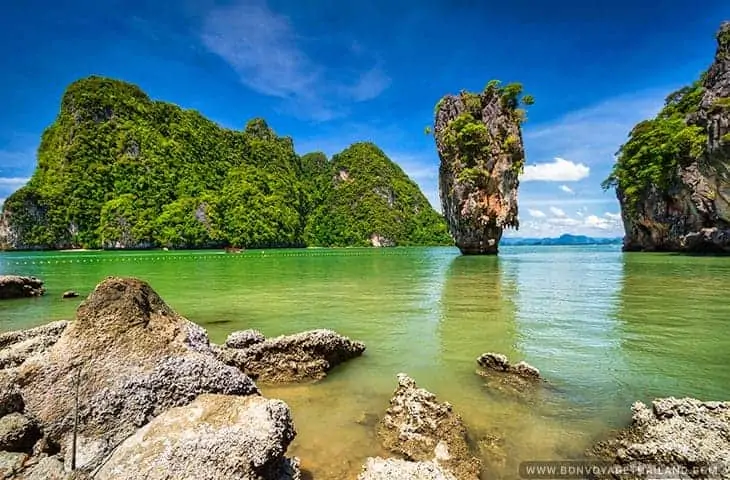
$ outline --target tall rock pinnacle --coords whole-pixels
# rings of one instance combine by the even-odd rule
[[[524,167],[525,156],[520,125],[525,120],[525,111],[519,106],[533,104],[533,98],[529,95],[522,95],[522,85],[510,84],[502,87],[498,81],[491,81],[481,93],[474,93],[463,91],[456,95],[447,95],[437,103],[435,113],[434,134],[440,160],[439,180],[440,196],[444,215],[457,245],[463,254],[496,254],[504,228],[519,228],[517,198],[519,175]]]

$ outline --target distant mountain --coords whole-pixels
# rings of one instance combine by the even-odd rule
[[[504,238],[500,241],[502,245],[522,246],[547,245],[606,245],[621,244],[623,240],[619,237],[613,238],[597,238],[579,235],[564,234],[557,238]]]

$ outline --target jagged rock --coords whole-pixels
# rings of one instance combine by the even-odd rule
[[[639,471],[640,468],[656,467],[668,472],[668,468],[687,469],[688,474],[694,468],[709,467],[717,470],[707,472],[703,475],[690,474],[694,478],[730,478],[730,402],[703,402],[695,399],[670,397],[654,400],[650,408],[641,402],[636,402],[632,407],[633,414],[631,425],[613,438],[595,445],[588,454],[621,466],[623,472]]]
[[[215,358],[205,330],[182,317],[169,308],[147,283],[138,280],[111,277],[101,282],[77,310],[76,320],[69,323],[56,343],[42,353],[27,359],[21,366],[0,370],[0,384],[14,383],[20,386],[25,404],[25,412],[38,420],[48,441],[58,445],[64,458],[68,463],[75,413],[75,401],[78,393],[78,418],[77,466],[85,472],[95,467],[115,446],[152,418],[170,408],[187,404],[201,393],[218,393],[234,395],[249,395],[258,393],[255,383],[238,369],[226,365]]]
[[[521,377],[538,379],[541,376],[539,370],[526,362],[522,361],[514,365],[511,364],[505,355],[501,354],[488,352],[483,354],[477,359],[477,363],[483,368],[499,372],[509,373],[521,376]]]
[[[668,179],[665,185],[651,185],[643,191],[636,205],[619,182],[616,191],[622,210],[622,217],[625,231],[624,251],[678,251],[720,253],[730,253],[730,22],[724,22],[717,34],[717,48],[714,60],[702,79],[702,89],[700,103],[690,100],[694,111],[687,115],[685,121],[687,125],[699,127],[706,140],[704,152],[699,156],[691,153],[676,160],[678,165],[674,170],[665,172]]]
[[[28,459],[28,455],[24,453],[0,451],[0,479],[6,479],[17,478],[17,474],[22,470],[24,462]]]
[[[231,348],[245,348],[258,343],[265,341],[265,336],[257,330],[246,330],[244,331],[237,331],[230,334],[226,339],[225,346]]]
[[[219,360],[237,367],[250,376],[265,382],[278,383],[320,379],[326,376],[327,372],[342,362],[361,355],[365,350],[364,344],[340,335],[331,330],[321,329],[267,339],[262,342],[255,343],[244,348],[235,348],[219,347],[217,351]]]
[[[13,413],[22,412],[24,408],[24,404],[20,390],[17,385],[12,384],[8,385],[2,385],[0,389],[0,417]]]
[[[62,294],[62,298],[65,299],[76,298],[79,296],[78,292],[72,291],[67,291]]]
[[[517,192],[519,184],[518,176],[524,164],[525,157],[521,131],[522,111],[518,108],[520,91],[503,88],[491,83],[482,93],[462,92],[458,95],[447,95],[437,105],[435,114],[434,135],[440,160],[439,189],[444,216],[457,245],[463,254],[496,254],[504,228],[519,228],[518,217]]]
[[[52,456],[46,456],[41,458],[33,465],[28,466],[26,470],[23,473],[23,480],[67,480],[71,475],[65,472],[63,462],[57,458]],[[77,477],[72,480],[79,480]]]
[[[16,452],[30,452],[34,444],[40,437],[41,433],[36,422],[21,413],[11,413],[0,418],[0,450]]]
[[[68,321],[58,321],[27,330],[19,331],[13,331],[0,334],[0,369],[17,366],[21,364],[29,358],[42,353],[57,342],[63,332],[68,325]]]
[[[190,478],[213,480],[234,478],[244,480],[270,480],[299,479],[298,461],[284,458],[287,447],[296,435],[288,406],[279,400],[269,400],[259,396],[241,397],[218,395],[202,395],[189,405],[171,409],[157,417],[122,443],[95,476],[95,480],[132,480],[136,479],[159,480]]]
[[[11,275],[0,275],[0,299],[6,299],[41,296],[46,292],[43,286],[43,281],[35,277]]]
[[[459,480],[478,479],[480,475],[481,462],[473,453],[469,443],[466,429],[460,416],[453,411],[450,404],[438,402],[434,394],[417,386],[414,380],[402,373],[398,375],[398,386],[383,419],[378,426],[377,433],[385,449],[413,462],[429,462],[435,464],[439,470],[448,472]],[[409,469],[421,469],[430,467],[426,466],[408,466]],[[372,467],[382,465],[382,462],[372,461]],[[397,462],[388,466],[397,468]]]
[[[358,476],[358,480],[457,480],[452,474],[445,470],[437,463],[432,461],[420,462],[415,462],[398,459],[385,459],[379,458],[368,458],[363,468],[363,472]]]

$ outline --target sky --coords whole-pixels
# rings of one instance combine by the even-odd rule
[[[464,89],[481,90],[490,79],[520,83],[535,99],[523,128],[527,164],[519,190],[520,230],[506,232],[507,236],[540,237],[571,233],[605,237],[622,235],[619,207],[613,192],[603,192],[599,184],[609,174],[615,154],[634,124],[657,113],[669,93],[695,80],[711,62],[715,48],[714,35],[722,20],[730,20],[730,1],[616,0],[447,0],[353,1],[343,0],[92,0],[21,1],[4,4],[0,25],[0,200],[25,183],[35,169],[35,154],[42,131],[55,120],[64,88],[72,81],[93,74],[118,78],[138,85],[153,98],[195,109],[227,128],[241,129],[252,117],[264,117],[276,133],[293,137],[298,154],[321,150],[331,156],[357,141],[374,141],[416,181],[438,210],[438,159],[433,138],[423,132],[433,121],[433,107],[443,95]]]

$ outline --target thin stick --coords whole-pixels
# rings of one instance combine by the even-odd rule
[[[81,366],[79,366],[77,370],[75,390],[74,424],[73,425],[72,447],[71,456],[71,469],[72,471],[76,469],[76,460],[77,438],[78,426],[79,414],[78,416],[79,408],[79,390],[80,382]]]

